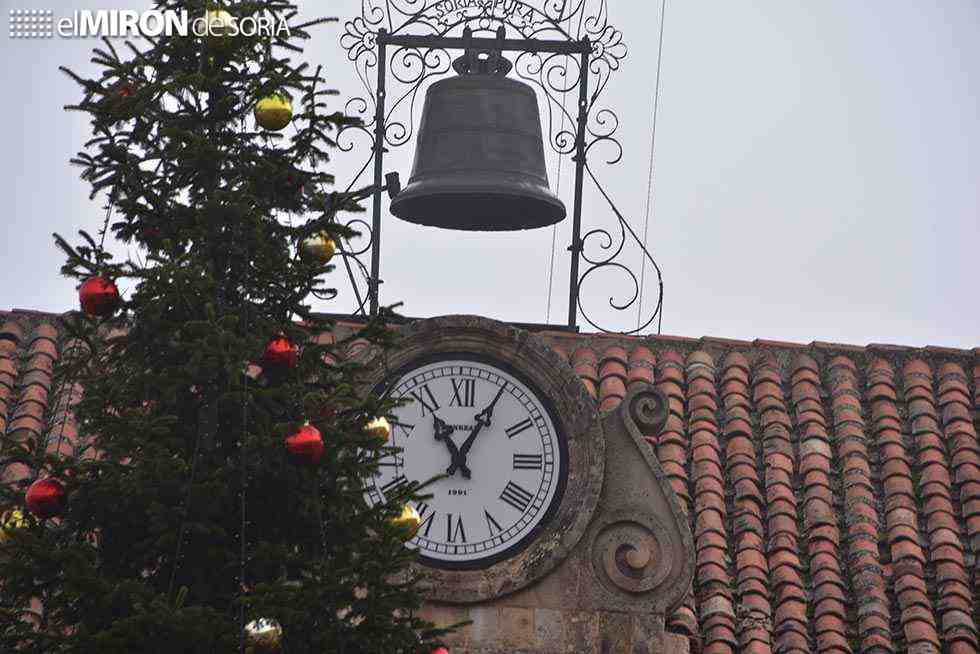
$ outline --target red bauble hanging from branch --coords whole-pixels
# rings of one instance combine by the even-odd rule
[[[316,428],[308,424],[304,424],[299,430],[286,436],[284,441],[287,450],[291,457],[298,462],[314,465],[320,461],[324,450],[324,445],[321,434]]]
[[[283,335],[279,335],[274,337],[267,342],[262,355],[261,361],[263,368],[270,368],[274,370],[282,370],[294,368],[298,362],[298,347],[289,339]]]
[[[64,487],[58,480],[49,478],[35,480],[28,489],[26,495],[26,504],[29,511],[40,519],[45,519],[57,516],[63,512],[66,502],[66,492]]]
[[[117,308],[120,298],[118,290],[114,282],[103,276],[94,276],[87,279],[79,288],[79,299],[82,310],[87,316],[106,317],[112,314]]]

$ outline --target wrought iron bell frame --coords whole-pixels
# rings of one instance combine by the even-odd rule
[[[345,127],[337,138],[343,151],[353,150],[354,144],[341,139],[349,129],[365,135],[371,140],[371,155],[347,188],[348,192],[373,163],[373,201],[371,226],[361,219],[351,220],[367,232],[369,245],[356,251],[348,248],[344,263],[360,304],[355,312],[363,314],[367,303],[372,317],[379,311],[382,195],[385,190],[384,155],[389,148],[405,145],[414,133],[415,103],[424,81],[451,72],[454,60],[449,51],[482,52],[492,57],[505,52],[518,54],[514,63],[516,75],[543,90],[547,99],[549,144],[559,156],[570,156],[575,165],[570,272],[567,328],[577,330],[579,312],[590,325],[603,332],[611,332],[593,321],[582,306],[581,286],[594,271],[611,268],[626,274],[633,284],[633,297],[622,303],[609,298],[611,308],[624,312],[637,304],[641,286],[634,272],[619,260],[630,235],[658,276],[658,301],[652,315],[635,329],[616,333],[637,334],[660,319],[663,302],[663,283],[660,268],[600,183],[588,163],[588,154],[599,144],[611,145],[614,154],[605,163],[617,164],[624,151],[615,134],[619,121],[614,111],[597,103],[613,72],[617,70],[627,51],[620,32],[609,23],[607,0],[544,0],[542,9],[520,0],[362,0],[362,15],[346,22],[341,42],[369,96],[350,99],[346,107],[348,115],[362,117],[362,123]],[[582,209],[585,180],[590,178],[618,221],[619,237],[600,227],[582,234]],[[367,291],[362,301],[349,261],[353,258],[367,280]],[[569,114],[560,96],[578,88],[577,115]],[[401,67],[390,74],[400,92],[388,108],[389,65]],[[605,254],[594,258],[587,255],[585,244],[594,237]],[[371,250],[370,273],[358,257]],[[564,128],[565,117],[575,123],[574,134]],[[407,120],[394,115],[400,110],[408,113]],[[507,38],[508,29],[523,38]],[[478,37],[473,33],[491,33],[493,37]],[[562,117],[561,127],[557,125],[556,114]],[[369,71],[377,69],[373,81]]]

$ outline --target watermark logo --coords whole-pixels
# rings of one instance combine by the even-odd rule
[[[143,11],[112,9],[96,10],[77,10],[59,17],[51,9],[11,9],[8,14],[10,38],[52,38],[56,35],[65,38],[103,37],[110,38],[126,38],[172,36],[195,37],[290,37],[289,26],[283,18],[271,12],[261,12],[249,16],[235,17],[223,10],[210,10],[204,16],[191,17],[186,10],[151,10]]]
[[[52,38],[54,34],[54,18],[52,10],[24,9],[11,9],[8,14],[9,24],[9,38]]]

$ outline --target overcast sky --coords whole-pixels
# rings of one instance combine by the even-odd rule
[[[661,100],[656,148],[655,196],[647,243],[664,271],[666,290],[663,332],[672,335],[972,347],[980,345],[977,257],[980,247],[980,5],[974,0],[943,0],[934,4],[901,0],[749,1],[667,0]],[[68,162],[90,133],[85,117],[64,113],[61,106],[78,99],[78,88],[56,69],[61,63],[88,72],[93,39],[12,40],[2,35],[0,69],[7,91],[0,105],[1,181],[7,201],[0,241],[3,281],[0,306],[63,312],[77,304],[73,281],[59,277],[61,259],[50,233],[99,228],[103,213]],[[511,234],[470,234],[413,226],[386,215],[382,258],[383,302],[404,301],[407,316],[473,313],[508,321],[545,322],[548,318],[548,276],[552,228]],[[630,53],[603,97],[620,115],[625,157],[620,165],[593,167],[634,228],[642,234],[646,197],[659,1],[610,0],[611,21],[623,31]],[[345,99],[362,91],[338,43],[343,24],[321,27],[304,57],[325,66],[325,74]],[[632,289],[626,280],[609,275],[584,289],[585,301],[606,327],[634,328],[637,314],[606,311],[609,296],[627,299]],[[567,313],[569,219],[559,229],[550,322],[564,323]],[[60,16],[81,8],[145,8],[140,0],[49,2],[0,0],[5,17],[11,8],[51,8]],[[358,14],[361,0],[305,1],[308,11],[345,18]],[[584,229],[615,226],[593,190],[587,190]],[[362,148],[334,159],[332,170],[344,186],[369,153]],[[341,271],[336,273],[340,299],[315,305],[325,311],[348,312],[355,303]],[[409,177],[414,143],[393,152],[385,166]],[[571,166],[565,161],[561,183],[563,198],[571,206]],[[555,155],[548,152],[550,183],[557,186]],[[634,249],[624,261],[638,271],[639,256]],[[653,301],[648,270],[647,309]]]

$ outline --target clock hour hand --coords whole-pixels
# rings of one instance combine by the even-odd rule
[[[453,463],[447,472],[453,475],[457,468],[463,470],[464,477],[469,478],[470,476],[469,472],[466,468],[466,457],[476,438],[484,427],[490,426],[493,412],[496,405],[505,389],[505,386],[501,386],[496,395],[489,405],[474,417],[476,424],[467,438],[459,449],[458,453],[453,459]]]
[[[456,462],[460,453],[451,437],[454,431],[454,429],[448,425],[436,415],[433,415],[434,421],[434,439],[444,442],[451,455],[451,464],[450,469],[447,469],[447,474],[453,475],[458,467],[467,479],[470,475],[470,470],[466,466],[464,461],[462,466],[457,466]]]

